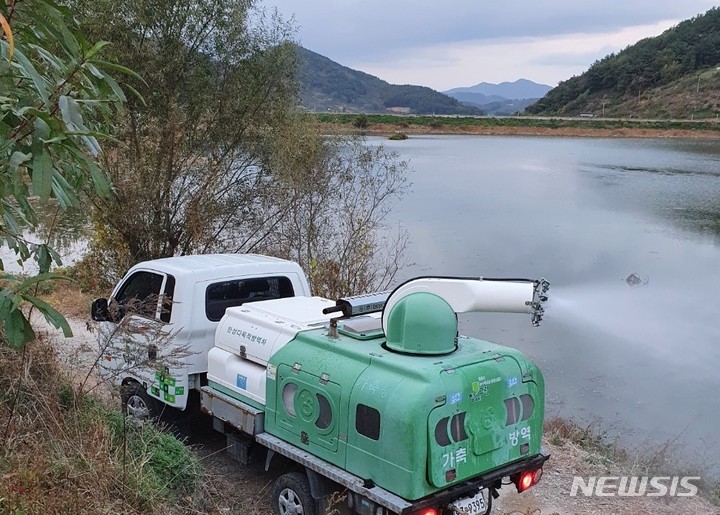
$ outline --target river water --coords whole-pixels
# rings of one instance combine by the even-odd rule
[[[547,412],[595,425],[629,446],[655,446],[670,441],[677,454],[718,471],[714,464],[720,462],[720,322],[717,305],[720,286],[720,141],[461,136],[426,136],[396,142],[370,137],[370,144],[382,144],[410,162],[412,190],[398,205],[392,219],[410,232],[409,258],[414,264],[403,272],[403,278],[428,274],[470,276],[547,278],[551,282],[550,299],[542,326],[534,329],[522,315],[473,314],[461,316],[461,333],[519,348],[540,365],[547,384]],[[625,278],[635,273],[643,284],[630,288]]]

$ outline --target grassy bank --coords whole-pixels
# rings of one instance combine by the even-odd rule
[[[548,444],[560,449],[567,447],[575,447],[584,454],[583,462],[596,474],[637,476],[698,476],[702,478],[695,483],[703,497],[720,507],[720,480],[709,471],[714,464],[701,462],[702,457],[692,455],[673,439],[654,445],[640,445],[634,448],[620,442],[616,438],[612,438],[609,431],[603,430],[599,423],[584,424],[558,417],[547,419],[544,426],[544,437]]]
[[[313,115],[324,130],[331,133],[360,132],[376,135],[391,135],[396,133],[415,134],[466,134],[489,135],[545,135],[568,136],[622,137],[675,137],[720,138],[720,123],[716,120],[649,120],[627,119],[575,118],[543,118],[526,116],[518,117],[404,116],[371,114],[317,113]]]
[[[192,494],[202,485],[199,462],[185,445],[152,425],[137,427],[128,424],[122,414],[106,406],[95,397],[82,392],[82,385],[73,384],[58,360],[54,348],[41,338],[19,352],[0,345],[0,479],[0,512],[14,515],[44,513],[149,513],[177,512],[192,507]]]

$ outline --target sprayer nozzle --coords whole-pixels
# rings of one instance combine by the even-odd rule
[[[546,279],[542,278],[534,282],[535,283],[531,307],[532,325],[536,327],[539,326],[544,314],[544,308],[543,304],[549,299],[545,294],[549,289],[549,283]]]

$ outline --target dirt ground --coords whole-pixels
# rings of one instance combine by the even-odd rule
[[[593,464],[592,455],[568,440],[554,446],[546,437],[544,446],[551,454],[540,483],[523,494],[517,494],[512,484],[500,490],[501,496],[493,504],[492,513],[506,515],[597,514],[668,515],[685,514],[720,515],[720,507],[712,505],[701,497],[571,497],[569,493],[574,476],[613,475],[606,465]],[[269,500],[274,475],[263,471],[264,458],[258,453],[250,466],[242,466],[225,451],[227,441],[208,424],[195,431],[190,442],[204,465],[208,474],[202,494],[210,498],[213,508],[205,513],[255,515],[271,513]],[[73,338],[63,338],[62,333],[51,328],[41,319],[34,319],[35,323],[43,326],[48,338],[55,343],[58,357],[71,373],[75,381],[87,381],[90,385],[97,379],[93,371],[97,348],[92,322],[73,317],[70,321],[74,334]],[[99,387],[95,390],[111,402],[119,402],[107,388]]]

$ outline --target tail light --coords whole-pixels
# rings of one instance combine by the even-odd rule
[[[526,472],[521,473],[517,484],[517,488],[519,492],[523,492],[529,488],[533,485],[533,472],[529,471],[524,471]]]
[[[542,467],[537,469],[524,471],[516,475],[513,479],[514,484],[516,485],[517,491],[521,493],[525,491],[539,482],[542,476],[543,472]]]
[[[534,472],[533,477],[533,484],[538,484],[543,474],[543,469],[541,468],[539,468]]]

